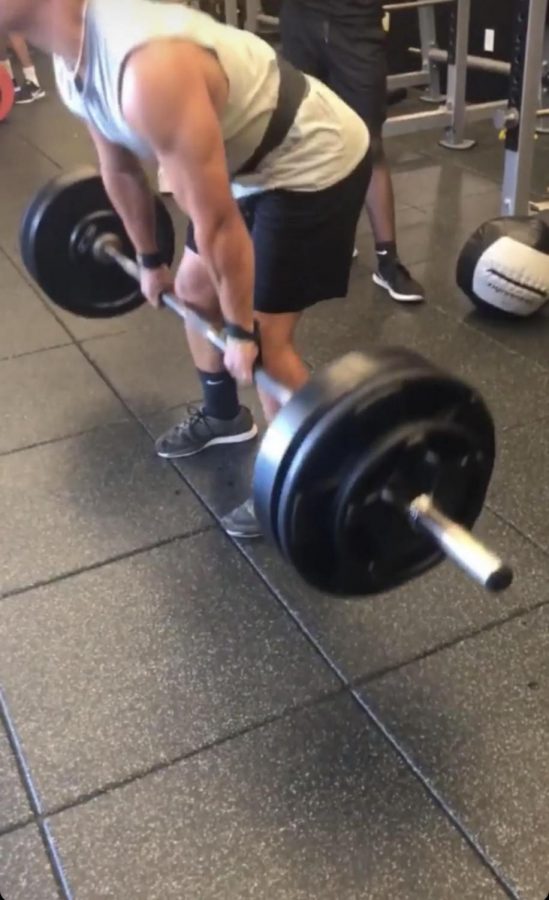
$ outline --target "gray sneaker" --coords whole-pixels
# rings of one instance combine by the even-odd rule
[[[252,498],[248,498],[243,504],[221,519],[222,526],[228,535],[235,538],[252,539],[262,537],[262,532],[255,514],[254,503]]]
[[[166,433],[158,438],[155,444],[155,448],[157,455],[165,459],[174,459],[192,456],[214,445],[240,443],[253,439],[257,434],[258,430],[251,413],[246,407],[241,407],[237,416],[230,420],[225,420],[207,416],[203,410],[193,406],[189,406],[184,421],[174,426]]]

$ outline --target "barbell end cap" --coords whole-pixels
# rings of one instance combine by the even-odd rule
[[[493,572],[489,577],[486,583],[486,589],[492,593],[498,593],[507,590],[513,582],[514,578],[514,573],[512,568],[506,564],[502,564],[500,568]]]

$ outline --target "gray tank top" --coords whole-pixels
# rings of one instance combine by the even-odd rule
[[[127,58],[138,48],[154,40],[178,37],[192,42],[214,53],[226,75],[229,86],[228,99],[221,120],[229,172],[234,174],[248,160],[260,143],[277,102],[279,83],[279,73],[275,53],[269,45],[250,32],[228,27],[199,11],[180,4],[151,2],[147,0],[88,0],[85,21],[83,78],[78,80],[60,57],[54,57],[55,76],[61,98],[73,113],[90,123],[110,142],[123,146],[142,159],[153,158],[152,149],[127,125],[120,104],[121,80]],[[281,187],[300,190],[314,190],[329,186],[347,175],[365,154],[368,144],[366,127],[330,90],[310,78],[311,88],[285,141],[263,161],[257,172],[240,179],[243,185],[258,189]],[[308,164],[303,167],[303,156],[308,149]]]

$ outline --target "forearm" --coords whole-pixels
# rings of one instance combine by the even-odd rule
[[[113,205],[123,222],[129,237],[138,253],[154,252],[157,248],[156,237],[154,197],[145,174],[140,166],[136,161],[135,166],[120,168],[102,165],[101,172],[106,191]]]
[[[234,211],[224,219],[220,221],[214,229],[207,231],[195,222],[195,235],[198,249],[209,269],[217,290],[223,317],[226,321],[252,331],[254,322],[253,298],[254,292],[254,253],[252,240],[236,206]]]

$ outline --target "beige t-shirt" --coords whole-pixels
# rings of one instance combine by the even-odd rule
[[[235,173],[248,160],[261,141],[278,100],[279,72],[274,50],[256,35],[220,23],[204,13],[180,4],[151,2],[147,0],[89,0],[85,20],[85,73],[80,85],[61,58],[54,58],[56,81],[63,101],[74,113],[92,124],[107,140],[125,147],[141,158],[155,158],[151,147],[128,126],[121,109],[119,88],[125,62],[134,50],[154,40],[179,37],[212,51],[220,62],[229,83],[228,99],[221,121],[229,171]],[[257,171],[234,181],[235,194],[278,188],[305,191],[320,190],[331,186],[349,175],[368,151],[369,133],[361,119],[328,88],[314,78],[309,78],[309,91],[284,142],[262,161]]]

